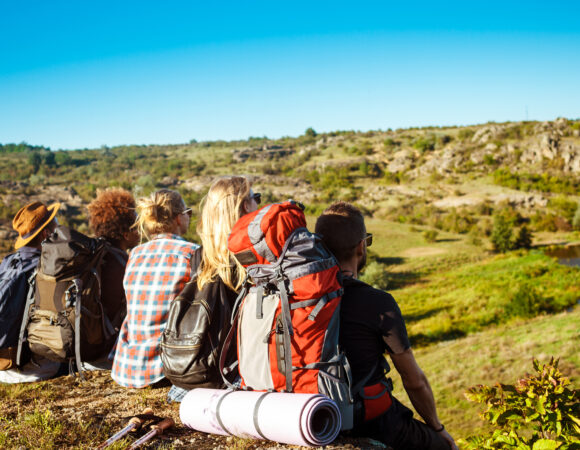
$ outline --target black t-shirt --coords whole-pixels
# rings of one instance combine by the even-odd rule
[[[345,292],[342,298],[341,306],[340,343],[341,347],[345,352],[351,366],[353,379],[353,385],[367,376],[370,372],[375,371],[365,385],[373,384],[384,378],[383,367],[377,364],[386,352],[393,354],[401,353],[410,347],[405,324],[400,309],[393,297],[384,291],[378,290],[359,280],[352,278],[344,278],[344,284]]]

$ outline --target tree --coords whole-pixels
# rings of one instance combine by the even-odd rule
[[[51,167],[56,165],[55,156],[56,155],[52,152],[47,152],[44,158],[44,164]]]
[[[527,249],[531,248],[533,235],[532,234],[525,225],[520,228],[517,236],[515,241],[514,248],[522,248]]]
[[[495,252],[504,253],[514,249],[514,243],[511,224],[508,222],[503,214],[499,214],[494,217],[493,231],[492,229],[491,241]]]
[[[31,165],[33,169],[33,173],[37,173],[42,163],[42,158],[40,154],[41,153],[34,151],[36,152],[31,152],[28,157],[28,161],[29,165]]]
[[[311,127],[308,127],[305,132],[305,136],[314,138],[315,136],[316,138],[317,134],[315,130]]]

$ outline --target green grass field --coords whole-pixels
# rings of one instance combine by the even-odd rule
[[[512,384],[527,373],[533,372],[532,358],[536,357],[542,362],[548,362],[551,356],[560,357],[560,369],[577,386],[580,379],[580,308],[576,307],[571,311],[553,315],[542,316],[527,320],[516,320],[509,324],[490,328],[453,341],[442,342],[416,350],[415,355],[420,365],[426,374],[433,389],[440,418],[455,438],[464,438],[487,429],[484,423],[478,415],[483,405],[471,403],[466,400],[463,394],[469,387],[479,384],[493,385],[497,382]],[[395,395],[407,405],[410,403],[395,372],[393,376],[395,383]]]

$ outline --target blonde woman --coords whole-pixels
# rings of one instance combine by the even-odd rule
[[[171,190],[159,190],[148,197],[139,199],[137,203],[137,226],[142,240],[149,241],[134,248],[130,253],[123,282],[127,300],[127,315],[123,323],[116,348],[111,377],[120,385],[132,388],[140,388],[154,384],[164,379],[159,349],[161,336],[167,319],[170,303],[181,291],[186,283],[191,279],[192,271],[191,261],[194,253],[199,246],[185,240],[182,236],[188,229],[192,213],[191,209],[186,206],[180,194]]]
[[[222,284],[225,290],[213,289],[207,291],[220,296],[219,292],[226,291],[212,312],[212,323],[219,324],[219,346],[221,347],[228,332],[229,319],[234,302],[242,286],[245,276],[245,270],[228,250],[228,237],[233,226],[241,216],[257,210],[261,195],[253,192],[249,180],[241,176],[230,176],[216,179],[212,184],[206,196],[201,203],[201,216],[196,230],[202,242],[202,256],[198,271],[198,290],[204,289],[209,283]],[[213,373],[208,376],[211,381],[197,387],[221,387],[221,377],[217,366],[212,366],[207,369]],[[168,401],[180,401],[187,391],[181,388],[173,386],[168,396]]]

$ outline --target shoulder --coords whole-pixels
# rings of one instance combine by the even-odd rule
[[[344,297],[350,300],[355,300],[370,305],[374,305],[382,309],[399,309],[397,303],[391,294],[385,291],[377,289],[357,279],[351,278],[345,278],[343,283],[345,292]]]
[[[345,278],[343,283],[344,285],[345,293],[355,293],[378,298],[387,299],[394,302],[392,295],[385,291],[377,289],[362,281],[357,279],[351,278]]]

